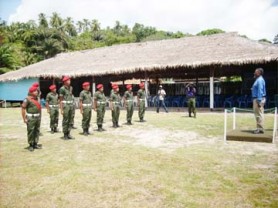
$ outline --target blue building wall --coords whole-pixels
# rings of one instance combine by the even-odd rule
[[[22,100],[27,97],[29,87],[35,82],[38,82],[38,79],[21,79],[23,80],[8,82],[0,82],[0,100],[13,101],[18,101]]]

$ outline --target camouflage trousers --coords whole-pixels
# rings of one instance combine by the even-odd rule
[[[51,108],[50,111],[50,127],[51,129],[56,128],[58,127],[59,111],[59,109],[57,108]]]
[[[40,117],[27,117],[27,131],[28,141],[29,145],[33,145],[38,143],[39,139],[39,128],[41,120]]]
[[[133,101],[129,102],[127,104],[127,114],[126,119],[127,117],[127,122],[131,122],[133,114],[134,109],[133,106]]]
[[[195,98],[189,98],[188,101],[188,106],[189,116],[191,116],[192,111],[194,115],[195,118],[196,116],[196,102]]]
[[[97,125],[102,125],[103,123],[103,121],[105,113],[105,105],[103,104],[101,104],[97,106]]]
[[[145,108],[145,101],[140,101],[139,104],[138,117],[139,115],[140,120],[143,120],[144,118],[146,106]]]
[[[113,123],[117,123],[119,120],[120,110],[120,106],[117,105],[113,107],[115,108],[111,111],[112,115],[112,121]]]
[[[92,113],[92,109],[91,106],[89,107],[84,107],[83,110],[82,118],[83,116],[82,121],[82,128],[84,129],[88,129],[90,126],[91,117]]]
[[[73,106],[68,104],[64,104],[63,109],[63,119],[62,123],[63,129],[63,133],[65,133],[65,134],[70,132],[72,126],[71,125],[73,110]]]

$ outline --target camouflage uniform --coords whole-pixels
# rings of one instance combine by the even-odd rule
[[[81,115],[83,116],[82,123],[82,127],[84,131],[84,133],[89,134],[88,130],[90,126],[91,117],[92,111],[92,99],[91,92],[87,90],[82,90],[84,91],[81,91],[79,98],[82,103],[83,114]]]
[[[50,112],[49,111],[50,117],[50,127],[52,132],[57,132],[58,123],[59,115],[58,94],[53,92],[49,92],[46,97],[46,101],[48,105]]]
[[[41,107],[36,97],[29,96],[23,100],[22,108],[26,110],[27,126],[27,130],[28,142],[30,146],[32,149],[37,147],[39,139],[39,128],[41,117]],[[37,105],[35,104],[36,102],[37,104]]]
[[[74,101],[71,91],[72,93],[72,87],[70,86],[68,87],[65,85],[61,87],[59,91],[59,96],[63,98],[63,100],[61,101],[63,105],[63,110],[62,108],[63,114],[63,120],[62,124],[63,128],[63,132],[65,136],[66,140],[67,138],[71,138],[70,133],[71,129],[71,125],[73,110]]]
[[[121,98],[118,92],[113,91],[110,96],[110,100],[112,107],[111,105],[112,111],[111,109],[112,117],[113,127],[119,127],[119,120],[120,110],[120,106]]]
[[[106,102],[106,98],[103,92],[97,91],[94,95],[94,101],[96,106],[97,116],[97,120],[98,130],[100,131],[105,130],[102,127],[104,117],[105,113]]]
[[[145,101],[146,97],[145,90],[141,89],[139,89],[137,93],[137,95],[139,102],[138,104],[139,108],[138,113],[140,120],[140,122],[143,122],[144,121],[145,107],[146,109],[145,105]]]
[[[134,109],[133,106],[133,92],[129,92],[128,90],[124,93],[125,103],[126,101],[127,117],[127,124],[131,124],[132,117]]]

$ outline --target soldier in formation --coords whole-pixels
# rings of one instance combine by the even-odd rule
[[[140,122],[145,122],[144,117],[145,113],[146,103],[145,105],[146,99],[145,87],[144,83],[140,83],[139,86],[140,89],[139,89],[137,93],[138,109],[139,107],[138,111],[138,115],[140,120]]]
[[[111,92],[110,99],[110,107],[112,115],[112,117],[113,127],[115,128],[119,127],[119,122],[120,108],[121,98],[119,94],[119,89],[118,85],[114,84],[113,87],[113,91]]]
[[[63,121],[62,123],[63,127],[64,139],[66,140],[70,139],[74,139],[70,134],[71,129],[72,113],[73,115],[74,105],[74,100],[72,94],[71,80],[70,77],[66,76],[61,80],[63,81],[63,85],[60,89],[59,91],[60,103],[60,107],[61,113],[63,116]]]
[[[50,125],[51,133],[54,134],[52,133],[58,132],[57,127],[58,127],[59,111],[59,97],[56,91],[56,85],[52,85],[49,87],[50,91],[47,95],[46,98],[46,105],[47,111],[50,116]]]
[[[105,113],[106,102],[106,98],[104,94],[104,89],[102,84],[98,84],[97,87],[97,92],[95,92],[94,97],[94,109],[97,113],[97,124],[98,128],[97,131],[105,131],[105,129],[103,127],[103,121]]]
[[[127,125],[132,125],[132,117],[134,109],[133,108],[133,98],[132,85],[127,85],[126,88],[127,89],[124,94],[124,106],[126,107],[127,111],[127,115],[126,117],[127,121]]]
[[[24,99],[22,106],[22,110],[21,111],[23,120],[27,125],[27,129],[28,143],[29,145],[28,150],[30,151],[34,151],[34,149],[40,149],[41,145],[38,144],[39,140],[40,125],[41,115],[41,106],[39,102],[38,101],[38,92],[37,87],[33,86],[32,85],[29,89],[28,97]]]
[[[89,131],[90,124],[92,112],[92,96],[90,91],[90,84],[89,82],[85,82],[82,84],[83,90],[84,91],[81,91],[79,98],[80,113],[82,114],[82,123],[83,135],[87,136],[90,134]]]

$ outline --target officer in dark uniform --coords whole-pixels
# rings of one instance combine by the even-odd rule
[[[87,136],[88,135],[90,134],[89,131],[90,124],[92,112],[92,96],[90,91],[90,84],[89,82],[85,82],[82,84],[83,90],[83,92],[82,90],[79,97],[80,105],[80,111],[82,115],[82,121],[83,135]]]
[[[70,77],[66,76],[61,80],[63,81],[63,85],[60,89],[59,91],[60,103],[60,107],[61,113],[63,116],[63,123],[62,121],[64,137],[65,140],[70,139],[75,139],[70,135],[71,127],[71,121],[73,110],[74,100],[71,92],[72,92],[71,82]]]
[[[104,89],[102,84],[98,84],[97,87],[97,91],[94,95],[94,109],[97,113],[97,120],[98,130],[96,131],[105,131],[105,129],[103,129],[103,121],[105,113],[106,102],[106,98],[104,94]]]
[[[29,93],[27,98],[24,99],[21,112],[23,120],[27,125],[28,144],[29,144],[28,150],[30,151],[34,151],[34,149],[40,149],[41,145],[38,144],[39,138],[39,128],[41,117],[41,106],[38,100],[37,95],[38,97],[38,92],[37,87],[31,86],[29,89]]]
[[[46,104],[47,112],[49,113],[50,117],[50,123],[51,133],[57,132],[58,123],[59,115],[59,97],[56,91],[56,85],[52,85],[48,88],[52,91],[48,93],[46,97]]]

